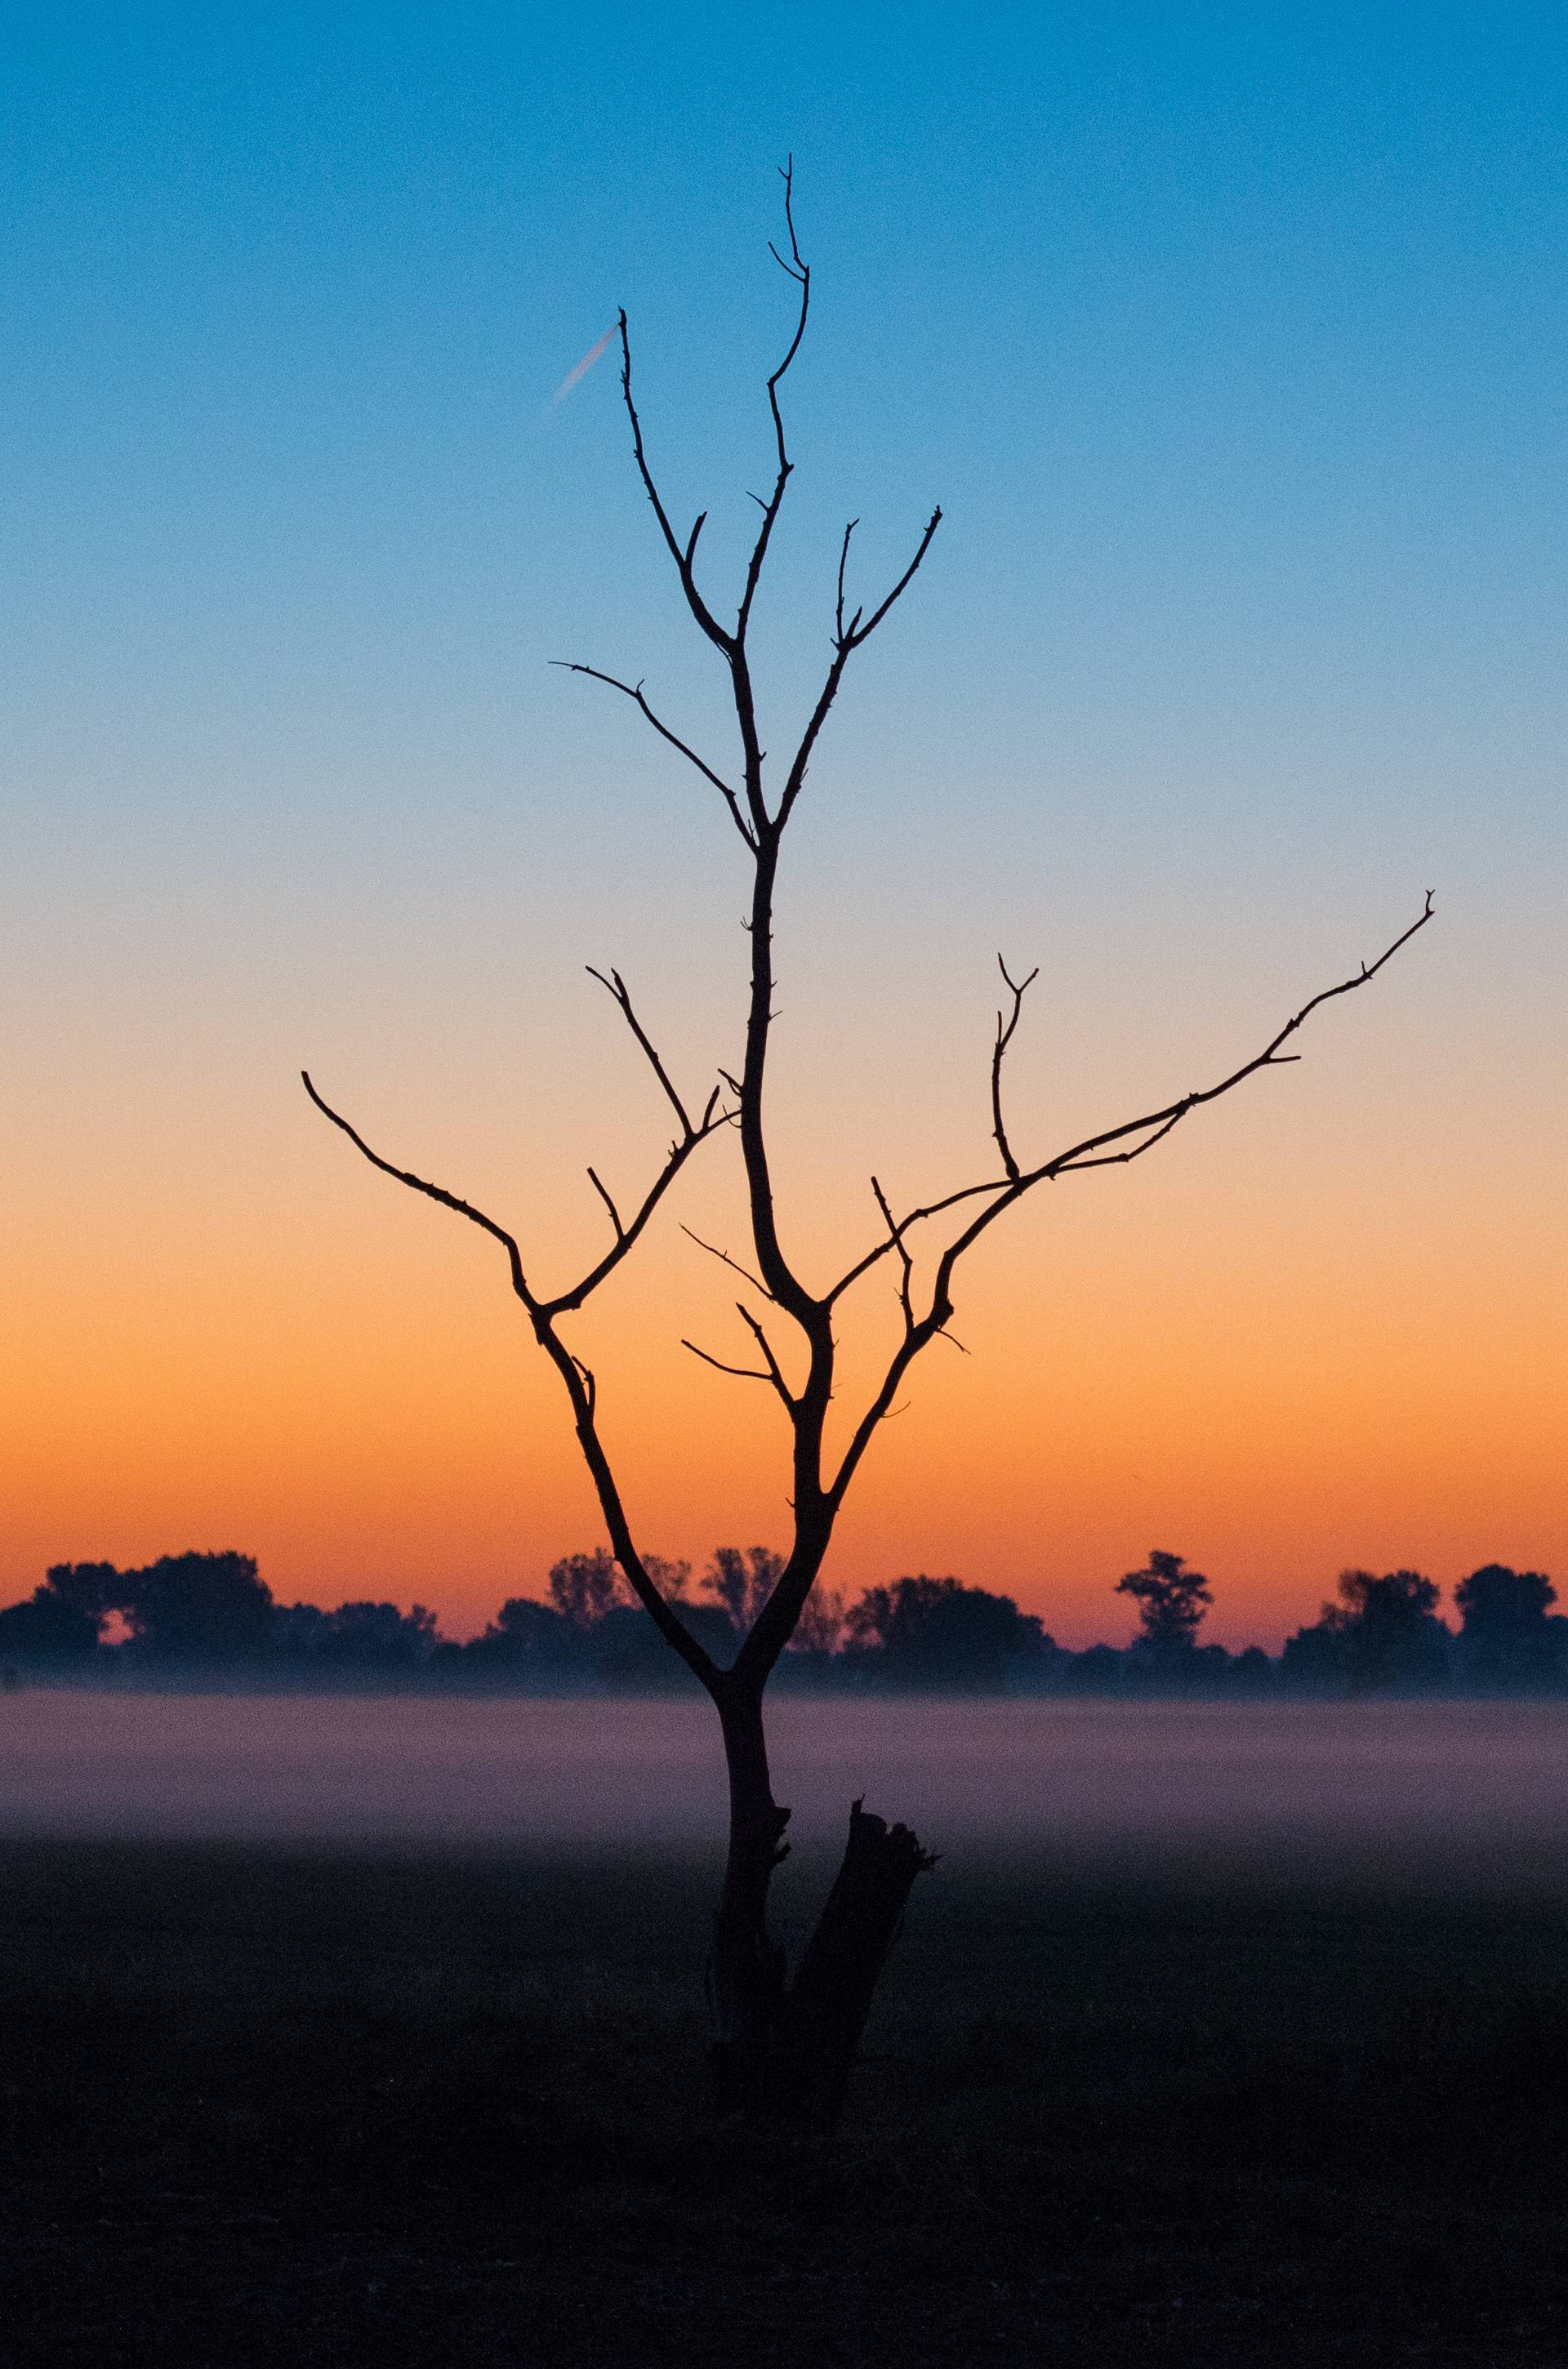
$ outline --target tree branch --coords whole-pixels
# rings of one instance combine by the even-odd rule
[[[991,1064],[991,1100],[994,1135],[1008,1178],[1015,1181],[1021,1172],[1010,1147],[1003,1121],[1001,1087],[1003,1059],[1019,1021],[1024,993],[1039,974],[1037,966],[1020,984],[1013,981],[1003,959],[999,953],[997,965],[1013,998],[1012,1010],[1004,1026],[1002,1012],[997,1013],[996,1034]]]
[[[784,271],[800,289],[800,303],[793,336],[783,360],[765,383],[776,444],[777,472],[772,497],[761,504],[762,519],[749,562],[734,638],[738,645],[743,645],[773,528],[780,512],[793,468],[788,453],[778,389],[797,354],[806,330],[810,301],[810,270],[801,255],[793,217],[793,156],[780,171],[784,187],[784,208],[791,254],[787,261],[770,242],[770,251]]]
[[[851,538],[860,521],[857,517],[847,523],[844,531],[838,568],[835,615],[835,644],[841,647],[846,637],[844,617],[845,595],[845,578]],[[861,612],[857,610],[852,622],[851,632],[858,624]]]
[[[736,1302],[738,1312],[757,1341],[768,1369],[768,1375],[781,1399],[793,1414],[798,1402],[788,1388],[763,1326],[742,1303]]]
[[[694,1131],[686,1109],[658,1053],[635,1014],[628,990],[619,971],[612,969],[608,977],[591,965],[585,967],[589,974],[605,987],[618,1005],[681,1123],[683,1134],[690,1137]]]
[[[618,327],[623,357],[622,387],[624,402],[632,428],[635,464],[667,546],[676,565],[685,599],[695,621],[707,638],[727,657],[735,648],[735,638],[720,625],[704,602],[695,584],[693,570],[694,552],[706,513],[699,515],[684,549],[678,541],[647,460],[639,415],[632,392],[632,368],[627,315],[624,308],[618,313]]]
[[[612,687],[632,700],[655,731],[683,756],[723,795],[737,828],[749,847],[755,853],[756,841],[732,787],[688,744],[665,725],[645,698],[642,681],[634,685],[581,662],[550,661],[552,665]]]
[[[1433,892],[1427,891],[1422,915],[1400,934],[1371,965],[1362,964],[1356,974],[1311,997],[1278,1031],[1262,1051],[1212,1086],[1194,1092],[1162,1109],[1084,1139],[1021,1180],[1027,1184],[1050,1175],[1069,1173],[1076,1165],[1090,1165],[1085,1156],[1147,1128],[1157,1127],[1165,1132],[1190,1110],[1217,1100],[1263,1069],[1299,1058],[1281,1055],[1279,1049],[1322,1005],[1367,985],[1434,916]]]
[[[719,1359],[682,1335],[681,1345],[704,1362],[720,1372],[736,1378],[755,1379],[767,1384],[774,1390],[793,1416],[798,1402],[788,1389],[773,1352],[762,1327],[743,1305],[737,1302],[738,1311],[758,1343],[765,1362],[764,1368],[743,1368]]]
[[[574,1288],[537,1304],[548,1317],[578,1310],[631,1252],[677,1175],[695,1149],[711,1135],[733,1122],[734,1113],[717,1110],[712,1099],[700,1124],[689,1129],[671,1148],[663,1166],[629,1223],[621,1226],[610,1197],[590,1168],[589,1173],[618,1225],[613,1244]]]
[[[824,1295],[824,1305],[830,1309],[841,1297],[893,1250],[911,1227],[943,1213],[967,1200],[1006,1190],[1009,1180],[1004,1177],[963,1187],[930,1204],[918,1207],[891,1227],[889,1236],[874,1245],[872,1249],[852,1265]]]
[[[845,629],[835,633],[833,654],[821,690],[796,750],[772,826],[774,835],[782,833],[798,797],[816,743],[833,706],[850,658],[866,641],[914,578],[943,516],[939,507],[931,517],[913,559],[885,601],[864,625],[859,623],[862,612],[857,609]],[[844,570],[850,534],[856,521],[846,531],[841,553],[836,618],[841,617]]]
[[[684,1627],[644,1567],[632,1540],[623,1505],[596,1427],[597,1387],[593,1372],[564,1345],[555,1328],[556,1315],[577,1307],[628,1250],[672,1176],[704,1134],[722,1122],[715,1118],[676,1149],[661,1180],[611,1254],[578,1291],[551,1301],[540,1301],[525,1282],[516,1239],[479,1209],[412,1173],[403,1171],[374,1151],[353,1126],[323,1099],[307,1072],[302,1071],[303,1083],[314,1105],[349,1138],[372,1167],[475,1224],[506,1247],[515,1293],[528,1311],[535,1336],[559,1372],[572,1407],[576,1431],[610,1530],[612,1547],[631,1586],[666,1639],[711,1693],[721,1682],[717,1665]]]
[[[431,1199],[486,1231],[506,1249],[514,1292],[533,1317],[539,1314],[540,1305],[525,1281],[516,1238],[473,1205],[410,1172],[405,1172],[374,1151],[350,1123],[329,1105],[319,1093],[307,1071],[301,1070],[302,1081],[312,1103],[331,1123],[344,1132],[371,1165],[413,1190]]]
[[[682,1335],[681,1345],[704,1362],[720,1372],[736,1378],[755,1379],[769,1384],[773,1378],[763,1370],[738,1367],[718,1359]]]
[[[913,1326],[912,1291],[913,1260],[903,1239],[903,1230],[897,1225],[886,1196],[876,1177],[872,1176],[871,1186],[879,1209],[888,1229],[889,1246],[895,1250],[900,1263],[899,1299],[907,1331]]]
[[[1131,1162],[1166,1138],[1190,1111],[1219,1099],[1262,1070],[1300,1058],[1279,1050],[1322,1005],[1368,984],[1434,916],[1433,896],[1427,891],[1423,912],[1372,964],[1362,963],[1356,974],[1309,999],[1256,1055],[1208,1088],[1194,1091],[1161,1109],[1096,1133],[1028,1172],[1011,1164],[1007,1180],[1000,1184],[970,1187],[899,1222],[893,1221],[879,1191],[878,1199],[890,1226],[887,1238],[854,1266],[829,1297],[830,1302],[887,1253],[896,1251],[905,1268],[906,1333],[888,1365],[883,1382],[854,1431],[827,1494],[835,1510],[878,1424],[884,1419],[911,1360],[945,1327],[953,1313],[950,1292],[956,1264],[990,1226],[1038,1183],[1093,1167]],[[909,1310],[907,1230],[916,1218],[988,1193],[995,1196],[940,1255],[926,1315],[916,1321]],[[1105,1148],[1118,1143],[1127,1148],[1109,1153]]]
[[[547,1310],[535,1317],[536,1336],[556,1368],[568,1395],[578,1442],[603,1513],[612,1551],[633,1591],[669,1643],[715,1700],[723,1681],[718,1666],[692,1635],[645,1566],[635,1547],[622,1500],[596,1426],[597,1387],[592,1371],[563,1345]]]
[[[616,1205],[592,1167],[587,1169],[589,1178],[603,1202],[609,1214],[615,1235],[618,1241],[624,1237],[624,1230]]]
[[[773,1297],[760,1277],[727,1252],[707,1242],[682,1222],[681,1230],[694,1244],[725,1265],[761,1292],[772,1303]]]
[[[863,626],[853,620],[849,632],[841,644],[846,651],[860,647],[877,628],[907,589],[921,565],[943,517],[941,508],[937,507],[931,516],[915,554],[909,566],[882,602]]]

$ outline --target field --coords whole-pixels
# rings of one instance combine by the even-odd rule
[[[512,1852],[13,1837],[0,1844],[0,2134],[7,2240],[0,2255],[0,2351],[10,2369],[160,2363],[326,2364],[850,2363],[1560,2363],[1568,2351],[1568,1894],[1203,1860],[1159,1868],[1049,1848],[951,1856],[921,1887],[888,1976],[843,2129],[835,2139],[765,2144],[702,2111],[701,1957],[711,1873],[691,1851]],[[784,1906],[801,1912],[824,1870],[790,1862]]]

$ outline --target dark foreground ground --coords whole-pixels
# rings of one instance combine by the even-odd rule
[[[840,2137],[762,2146],[700,2113],[700,1968],[708,1879],[693,1867],[285,1855],[225,1848],[0,1843],[0,2357],[9,2369],[132,2364],[546,2364],[1047,2363],[1568,2363],[1568,1903],[1189,1871],[1183,1878],[948,1861],[920,1890]]]

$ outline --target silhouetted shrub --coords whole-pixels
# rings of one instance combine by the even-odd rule
[[[1482,1566],[1459,1584],[1454,1599],[1462,1619],[1455,1651],[1456,1671],[1462,1684],[1487,1692],[1545,1691],[1559,1683],[1558,1637],[1548,1609],[1556,1600],[1556,1590],[1544,1575],[1494,1563]]]
[[[1058,1652],[1036,1617],[1022,1613],[1012,1598],[964,1585],[954,1577],[933,1578],[921,1574],[867,1590],[845,1615],[846,1654],[857,1675],[899,1688],[984,1690],[1003,1688],[1014,1665],[1036,1662]]]
[[[1339,1604],[1325,1604],[1318,1622],[1299,1631],[1285,1644],[1281,1674],[1288,1685],[1310,1691],[1377,1692],[1436,1690],[1449,1682],[1453,1635],[1435,1612],[1439,1594],[1434,1582],[1413,1571],[1402,1570],[1379,1577],[1361,1570],[1347,1570],[1338,1580]]]
[[[130,1648],[134,1657],[151,1662],[254,1663],[267,1659],[272,1648],[274,1608],[270,1590],[258,1575],[255,1559],[238,1552],[186,1552],[121,1574],[119,1605],[130,1627]]]
[[[0,1659],[25,1664],[66,1665],[89,1663],[98,1651],[99,1619],[63,1601],[46,1585],[40,1585],[28,1600],[0,1610]]]

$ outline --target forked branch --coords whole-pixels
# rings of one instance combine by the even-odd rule
[[[846,654],[863,645],[873,635],[909,588],[923,562],[943,516],[940,506],[936,507],[928,521],[913,557],[887,596],[864,624],[860,622],[864,612],[857,608],[846,631],[842,625],[843,572],[851,532],[857,521],[847,528],[841,555],[839,604],[840,624],[837,647]]]
[[[629,1254],[691,1154],[713,1134],[733,1124],[737,1114],[721,1106],[721,1090],[715,1086],[698,1120],[692,1119],[658,1054],[638,1019],[621,975],[613,970],[608,977],[589,967],[615,1000],[676,1114],[681,1128],[661,1167],[629,1221],[623,1220],[616,1204],[593,1168],[587,1172],[610,1217],[614,1238],[610,1248],[572,1288],[550,1298],[541,1298],[527,1285],[515,1236],[478,1208],[431,1182],[402,1169],[374,1151],[350,1122],[324,1101],[306,1071],[301,1074],[311,1101],[379,1171],[469,1220],[499,1242],[507,1252],[513,1289],[538,1324],[578,1310]]]
[[[1322,1005],[1367,985],[1433,917],[1433,897],[1428,891],[1422,914],[1370,964],[1364,963],[1349,978],[1312,996],[1255,1055],[1210,1086],[1191,1092],[1162,1108],[1095,1133],[1025,1172],[1012,1156],[997,1100],[1001,1060],[1011,1039],[1024,988],[1007,979],[1015,1000],[1010,1022],[1000,1016],[991,1068],[996,1129],[1006,1172],[1002,1178],[967,1187],[896,1220],[879,1188],[876,1196],[887,1228],[886,1237],[852,1267],[827,1296],[830,1306],[880,1260],[892,1253],[900,1262],[905,1331],[877,1391],[856,1427],[827,1494],[837,1506],[878,1424],[885,1418],[910,1364],[945,1327],[953,1312],[951,1288],[957,1264],[989,1227],[1040,1182],[1110,1164],[1126,1164],[1152,1150],[1193,1110],[1217,1101],[1262,1070],[1300,1059],[1281,1049]],[[906,1238],[915,1224],[972,1197],[987,1203],[939,1256],[927,1308],[916,1317],[910,1289],[911,1257]]]
[[[845,572],[850,539],[858,520],[846,527],[840,555],[832,656],[819,692],[792,761],[775,814],[768,824],[773,837],[782,834],[799,795],[818,740],[837,698],[850,658],[866,642],[910,586],[924,559],[944,514],[938,506],[931,515],[912,560],[868,621],[862,623],[863,612],[857,608],[846,624],[843,617]]]
[[[771,1381],[771,1376],[764,1370],[737,1366],[719,1359],[685,1336],[681,1336],[681,1345],[702,1361],[719,1372],[735,1378],[754,1379],[766,1383]]]
[[[623,308],[617,316],[623,362],[622,385],[624,403],[632,427],[635,464],[669,552],[674,562],[690,611],[703,633],[727,658],[733,653],[736,639],[717,623],[697,588],[694,576],[695,551],[706,513],[698,514],[685,546],[679,542],[647,459],[640,418],[632,390],[632,365],[627,316]]]
[[[761,503],[762,518],[749,562],[737,623],[735,641],[743,646],[770,543],[792,472],[778,389],[797,355],[806,329],[810,303],[810,269],[801,255],[793,213],[793,156],[780,168],[790,255],[787,258],[770,241],[770,252],[789,279],[799,288],[799,304],[794,332],[783,359],[767,381],[767,395],[775,438],[776,475],[772,496]]]
[[[591,1369],[563,1343],[555,1327],[558,1316],[577,1308],[629,1251],[664,1190],[698,1142],[728,1118],[713,1116],[674,1146],[664,1172],[630,1227],[618,1231],[614,1249],[574,1292],[542,1300],[526,1282],[515,1237],[483,1211],[418,1174],[403,1170],[375,1151],[349,1121],[323,1099],[307,1072],[301,1071],[303,1084],[314,1105],[347,1136],[372,1166],[473,1223],[502,1244],[507,1252],[513,1289],[526,1309],[536,1338],[555,1367],[567,1390],[580,1447],[598,1494],[614,1552],[631,1587],[670,1645],[711,1693],[722,1684],[718,1667],[684,1626],[637,1554],[613,1474],[597,1428],[597,1383]]]
[[[719,1359],[683,1335],[681,1345],[704,1363],[727,1376],[761,1381],[771,1385],[793,1417],[800,1402],[790,1390],[764,1329],[761,1323],[742,1303],[736,1302],[738,1311],[755,1339],[764,1360],[763,1368],[742,1367]]]
[[[1007,1049],[1017,1028],[1025,992],[1038,976],[1037,967],[1020,983],[1012,978],[1003,957],[999,953],[998,967],[1012,997],[1012,1009],[1004,1023],[1003,1013],[998,1011],[990,1077],[993,1132],[1009,1179],[1017,1180],[1020,1171],[1008,1140],[1002,1115],[1001,1092],[1002,1067]]]

